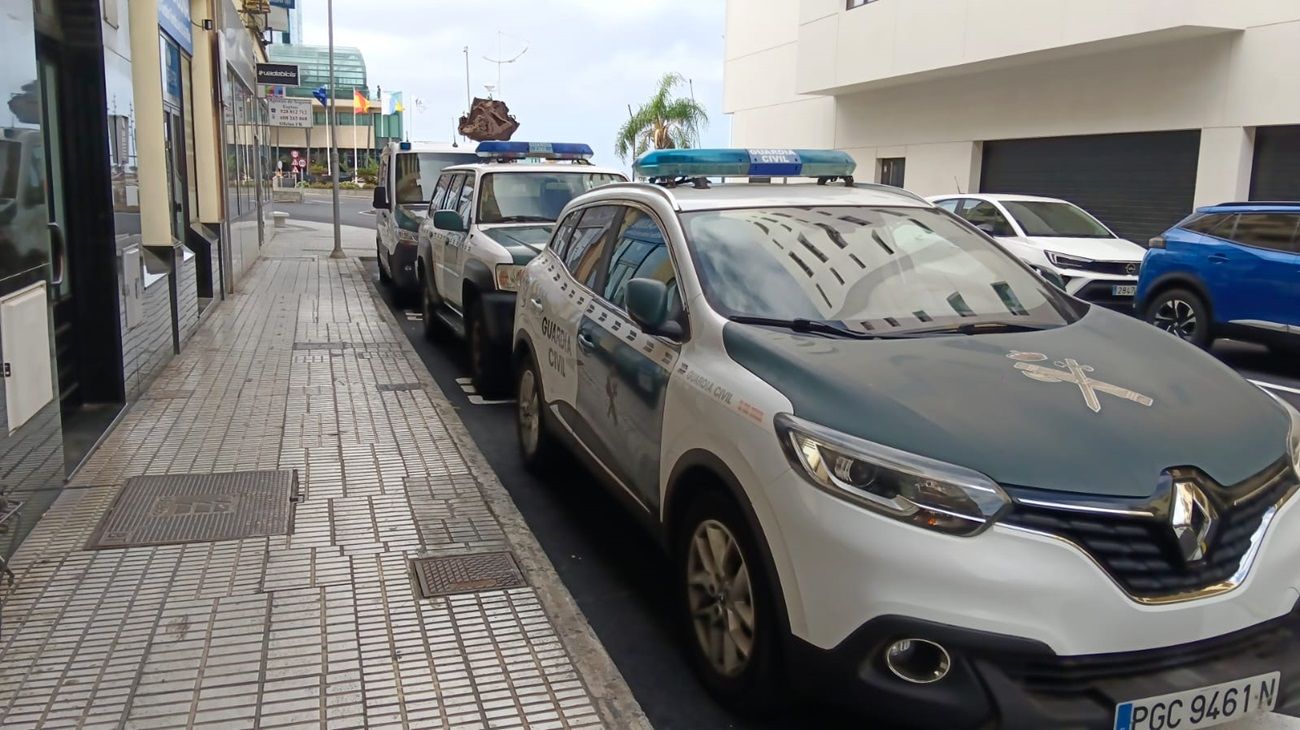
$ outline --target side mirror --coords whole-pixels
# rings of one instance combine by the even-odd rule
[[[1066,291],[1066,283],[1062,277],[1055,271],[1038,267],[1034,267],[1037,272],[1049,283],[1062,292]]]
[[[638,278],[628,281],[625,291],[625,305],[632,320],[648,334],[664,336],[673,339],[681,339],[683,332],[681,324],[668,318],[669,291],[667,285],[660,281],[652,279]]]
[[[390,204],[385,186],[377,186],[373,191],[373,197],[372,206],[376,209],[389,209]]]
[[[458,212],[451,210],[439,210],[434,213],[433,220],[434,227],[441,230],[453,232],[464,232],[468,229]]]

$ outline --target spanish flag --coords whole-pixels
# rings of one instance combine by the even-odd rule
[[[360,90],[354,89],[354,113],[361,114],[366,114],[369,110],[370,102]]]

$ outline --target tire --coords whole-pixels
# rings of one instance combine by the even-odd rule
[[[533,355],[529,354],[519,369],[516,381],[516,429],[521,460],[528,471],[536,475],[545,474],[554,466],[559,446],[550,431],[547,418],[543,386],[539,368]]]
[[[376,241],[377,261],[377,265],[379,273],[379,281],[383,284],[388,285],[392,285],[392,278],[388,271],[390,263],[379,239],[377,237]]]
[[[508,358],[495,347],[488,337],[482,304],[476,299],[469,306],[466,315],[466,344],[470,365],[472,381],[478,393],[485,398],[495,398],[503,394],[507,387],[508,380],[507,373]]]
[[[742,513],[725,492],[710,490],[695,497],[677,528],[674,547],[677,612],[692,665],[706,688],[719,700],[741,714],[752,715],[783,707],[788,697],[780,659],[779,622],[775,609],[774,594],[755,540]],[[723,550],[724,574],[731,568],[735,571],[718,586],[718,572],[708,570],[708,554],[716,550],[725,535],[738,550]],[[749,628],[744,625],[746,594],[748,598]],[[740,581],[740,565],[749,580]],[[743,650],[747,641],[749,648],[748,655]],[[722,622],[732,626],[725,630]]]
[[[1202,349],[1208,348],[1213,340],[1211,329],[1212,325],[1209,308],[1199,295],[1187,289],[1170,289],[1159,294],[1149,302],[1143,316],[1145,321]]]

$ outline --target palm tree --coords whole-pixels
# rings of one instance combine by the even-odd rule
[[[688,148],[698,143],[700,133],[708,121],[706,109],[692,98],[672,97],[672,91],[685,80],[679,73],[671,72],[663,75],[659,82],[658,89],[651,99],[641,106],[620,129],[617,136],[615,151],[621,159],[627,160],[629,156],[636,157],[651,149]]]

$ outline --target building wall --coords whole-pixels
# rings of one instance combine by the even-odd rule
[[[128,400],[133,401],[141,395],[157,374],[174,356],[172,332],[172,309],[168,278],[171,274],[162,274],[142,287],[140,291],[141,318],[132,326],[128,326],[127,301],[130,289],[123,280],[120,323],[122,333],[123,375]],[[127,272],[121,271],[118,276],[124,276]]]
[[[1300,5],[1286,0],[1250,0],[1229,4],[1185,0],[1141,3],[1062,0],[882,0],[848,11],[839,0],[802,0],[797,14],[778,0],[728,0],[725,100],[733,119],[733,143],[742,146],[831,146],[851,151],[859,160],[861,178],[883,157],[907,157],[906,187],[924,195],[979,188],[980,143],[986,140],[1184,129],[1204,129],[1196,203],[1242,197],[1250,173],[1250,131],[1254,126],[1300,123],[1300,64],[1293,62],[1300,43]],[[830,89],[823,94],[800,94],[809,89]]]
[[[193,335],[197,330],[199,322],[199,307],[197,281],[197,256],[185,249],[181,254],[176,270],[177,295],[176,314],[180,348],[184,349]]]

